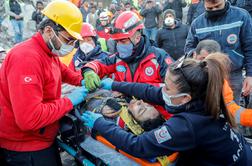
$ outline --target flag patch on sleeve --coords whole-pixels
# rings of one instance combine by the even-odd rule
[[[154,132],[155,136],[156,139],[159,144],[160,144],[171,139],[172,138],[169,133],[166,127],[164,126]]]

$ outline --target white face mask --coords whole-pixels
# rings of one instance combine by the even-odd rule
[[[57,36],[53,30],[55,36],[57,37],[56,38],[60,41],[61,45],[60,49],[58,50],[57,50],[51,40],[50,38],[49,42],[52,48],[52,53],[53,53],[61,57],[63,57],[67,55],[73,51],[74,47],[75,46],[69,45],[67,44],[62,42],[58,36]]]
[[[177,105],[173,104],[171,100],[172,98],[176,98],[184,96],[191,96],[187,93],[182,93],[174,95],[169,95],[165,92],[164,91],[162,88],[162,97],[165,102],[166,105],[169,106],[173,106],[177,107],[184,104],[183,102],[183,104],[179,104]]]
[[[80,43],[80,47],[81,51],[85,53],[86,54],[87,54],[93,50],[94,48],[94,46],[86,42],[85,42],[81,44]]]
[[[175,22],[175,20],[176,19],[169,17],[165,19],[164,23],[168,26],[173,26]]]

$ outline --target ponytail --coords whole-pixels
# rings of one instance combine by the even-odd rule
[[[232,115],[228,112],[224,102],[223,96],[222,94],[224,82],[225,79],[228,79],[228,74],[230,63],[230,61],[227,56],[221,53],[214,53],[209,55],[206,59],[199,63],[206,63],[206,66],[208,70],[208,80],[206,92],[206,98],[205,100],[206,108],[210,114],[211,114],[214,119],[218,119],[220,114],[223,113],[224,116],[229,123],[234,127],[235,125],[235,121]]]

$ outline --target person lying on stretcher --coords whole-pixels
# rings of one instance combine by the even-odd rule
[[[121,94],[122,93],[107,91],[109,90],[97,90],[96,92],[92,93],[87,96],[86,102],[81,108],[81,113],[82,113],[87,110],[102,114],[105,117],[114,121],[121,127],[127,129],[129,129],[128,128],[124,121],[121,113],[123,109],[122,108],[126,109],[128,114],[125,116],[130,117],[130,120],[141,126],[141,128],[145,131],[149,131],[153,129],[158,127],[163,124],[164,120],[162,116],[157,109],[153,106],[141,100],[138,100],[134,98],[132,99]]]

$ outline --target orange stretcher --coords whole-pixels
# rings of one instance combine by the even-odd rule
[[[146,160],[134,157],[131,155],[130,155],[127,153],[120,150],[118,150],[118,152],[133,160],[137,163],[144,166],[160,166],[162,165],[158,162],[151,163]],[[117,148],[104,138],[101,136],[96,136],[96,140],[113,149],[117,150]],[[178,152],[174,153],[172,155],[168,156],[167,157],[170,163],[172,163],[176,160],[178,156]]]

